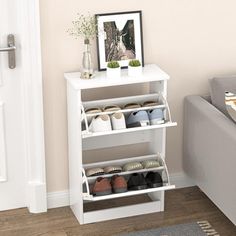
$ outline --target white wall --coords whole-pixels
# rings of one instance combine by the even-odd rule
[[[46,148],[47,173],[48,191],[56,191],[68,189],[67,154],[66,94],[66,87],[63,78],[64,71],[77,71],[81,63],[83,47],[82,41],[77,41],[71,38],[66,32],[77,12],[86,14],[89,10],[90,14],[122,11],[143,10],[143,22],[145,63],[155,63],[169,73],[172,79],[169,84],[169,100],[174,119],[178,121],[178,127],[168,130],[167,160],[171,173],[182,172],[182,119],[183,97],[189,94],[205,94],[208,90],[207,80],[215,75],[236,73],[236,1],[232,0],[144,0],[113,1],[103,0],[96,1],[67,0],[41,0],[41,23],[43,62],[44,96]],[[96,63],[96,49],[94,44],[94,58]]]

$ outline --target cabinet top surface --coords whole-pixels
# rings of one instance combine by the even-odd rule
[[[64,75],[65,79],[69,82],[74,89],[86,89],[104,87],[122,85],[124,85],[142,83],[146,83],[156,81],[162,81],[167,80],[169,79],[169,75],[160,69],[157,65],[153,64],[149,64],[151,65],[145,65],[143,68],[143,74],[137,77],[129,77],[128,74],[128,70],[126,69],[122,69],[121,72],[121,77],[116,79],[111,79],[106,77],[106,71],[98,72],[96,72],[96,76],[94,78],[90,79],[81,79],[80,76],[80,72],[64,73]]]

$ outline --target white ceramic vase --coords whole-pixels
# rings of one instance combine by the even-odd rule
[[[111,79],[118,78],[119,78],[121,74],[121,70],[119,66],[119,68],[111,68],[107,67],[107,77]]]
[[[135,67],[129,66],[128,67],[128,75],[131,77],[136,77],[141,75],[142,73],[142,66]]]

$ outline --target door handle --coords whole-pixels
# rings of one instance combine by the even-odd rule
[[[6,52],[15,50],[17,48],[14,46],[10,46],[12,47],[0,48],[0,52]]]
[[[7,37],[7,41],[8,47],[6,47],[0,48],[0,52],[8,52],[8,61],[9,67],[10,69],[14,69],[16,67],[15,54],[16,47],[15,44],[15,39],[13,34],[9,34]]]

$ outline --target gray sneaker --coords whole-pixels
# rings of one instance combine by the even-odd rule
[[[150,122],[149,123],[149,118],[147,112],[148,111],[138,111],[136,112],[132,112],[127,119],[127,127],[130,128],[135,127],[139,127],[148,126]]]
[[[152,109],[154,110],[149,110],[148,113],[149,118],[151,125],[156,125],[165,123],[164,122],[164,114],[162,109]]]

